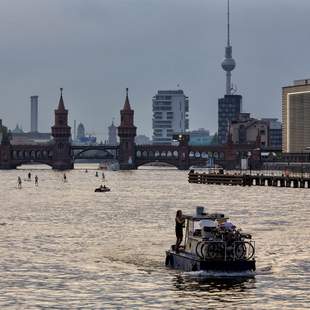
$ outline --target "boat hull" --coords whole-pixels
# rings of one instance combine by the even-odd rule
[[[110,189],[102,189],[99,188],[95,189],[95,192],[110,192]]]
[[[166,266],[177,269],[189,272],[190,271],[201,271],[199,270],[208,271],[232,272],[255,271],[256,268],[254,259],[250,260],[231,260],[227,261],[221,260],[202,260],[191,255],[183,252],[176,253],[175,251],[167,250],[166,253]]]

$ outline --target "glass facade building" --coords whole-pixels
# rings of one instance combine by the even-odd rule
[[[294,85],[285,87],[282,90],[282,120],[283,124],[282,137],[282,151],[285,153],[301,153],[306,151],[310,146],[310,79],[306,79],[304,80],[300,80],[294,81]]]
[[[224,98],[220,98],[218,101],[218,140],[219,144],[223,144],[227,143],[229,131],[229,127],[232,120],[238,119],[239,114],[242,112],[242,96],[240,95],[225,95]]]

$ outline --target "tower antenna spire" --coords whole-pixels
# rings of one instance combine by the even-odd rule
[[[230,0],[227,0],[227,45],[230,46]]]
[[[234,58],[233,60],[232,55],[232,47],[230,43],[230,0],[227,0],[227,45],[225,49],[225,58],[223,62],[222,63],[222,67],[225,72],[226,70],[226,95],[231,95],[232,91],[231,76],[231,70],[232,72],[236,65]]]

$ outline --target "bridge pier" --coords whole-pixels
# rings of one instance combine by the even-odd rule
[[[61,171],[74,169],[74,164],[73,162],[57,161],[59,162],[54,162],[52,166],[52,169],[57,170],[61,170]]]

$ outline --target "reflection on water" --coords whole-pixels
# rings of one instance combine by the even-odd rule
[[[228,291],[243,292],[247,290],[255,288],[255,278],[244,277],[236,276],[224,276],[212,275],[212,277],[190,276],[185,276],[182,274],[178,274],[180,275],[176,275],[173,281],[174,286],[179,290],[194,291],[206,291],[211,293],[228,290]]]
[[[94,193],[94,189],[102,183],[102,179],[95,176],[94,166],[88,166],[88,174],[83,170],[67,171],[67,184],[62,181],[63,173],[50,170],[33,170],[31,174],[39,176],[39,187],[32,182],[24,182],[21,190],[17,189],[17,176],[25,178],[29,170],[0,171],[1,204],[0,229],[0,308],[23,309],[53,308],[75,309],[79,308],[96,309],[228,309],[267,309],[298,309],[307,308],[309,302],[310,281],[309,246],[310,225],[309,206],[310,190],[288,188],[238,187],[192,184],[187,183],[187,172],[170,169],[143,170],[122,172],[105,172],[107,185],[112,189],[110,193]],[[207,210],[228,213],[234,223],[251,233],[256,241],[256,260],[257,269],[255,278],[241,276],[231,277],[187,273],[165,268],[164,263],[166,249],[175,242],[174,231],[174,218],[176,209],[182,209],[184,213],[192,213],[195,205],[205,205]]]

